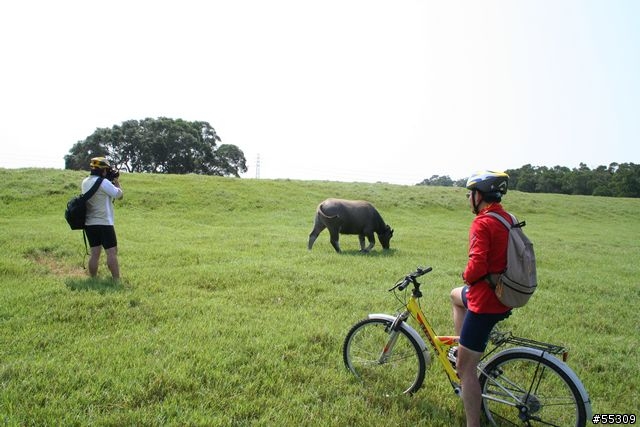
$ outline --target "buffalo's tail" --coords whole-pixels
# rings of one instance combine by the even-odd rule
[[[338,215],[331,215],[333,216],[328,215],[323,211],[323,207],[321,203],[318,207],[317,211],[319,215],[326,219],[334,219],[338,217]]]

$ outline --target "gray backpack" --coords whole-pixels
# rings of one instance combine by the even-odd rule
[[[503,304],[510,307],[520,307],[525,305],[537,288],[536,261],[532,243],[521,229],[526,223],[517,221],[516,217],[510,214],[512,221],[512,225],[497,212],[487,212],[487,214],[499,220],[509,231],[507,255],[507,267],[505,271],[499,274],[492,274],[489,278],[491,284],[495,286],[495,294]]]

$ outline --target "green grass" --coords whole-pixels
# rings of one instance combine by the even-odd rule
[[[431,366],[424,388],[416,396],[390,400],[367,392],[342,367],[341,345],[350,326],[370,312],[394,312],[398,306],[386,289],[415,266],[432,265],[435,271],[425,278],[424,306],[439,333],[452,331],[448,291],[457,284],[466,260],[468,226],[472,218],[462,189],[379,184],[235,179],[201,176],[123,175],[124,200],[117,202],[116,215],[122,283],[112,284],[102,258],[99,280],[86,278],[82,233],[69,230],[62,216],[66,201],[77,192],[84,173],[42,169],[0,170],[0,251],[0,425],[149,425],[294,426],[461,425],[464,418],[460,400],[454,396],[439,366]],[[525,230],[536,246],[540,288],[528,306],[517,310],[504,325],[520,335],[569,346],[569,364],[583,381],[592,398],[594,413],[638,413],[640,366],[638,352],[640,277],[640,200],[519,193],[514,191],[505,197],[505,207],[528,222]],[[335,254],[325,230],[309,252],[306,247],[317,203],[328,197],[367,199],[374,203],[395,232],[390,252],[382,252],[379,243],[369,255],[359,254],[356,236],[341,236],[342,254]]]

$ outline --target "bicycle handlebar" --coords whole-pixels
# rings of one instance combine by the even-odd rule
[[[401,291],[405,289],[408,285],[412,283],[417,284],[417,278],[432,271],[432,267],[423,267],[425,268],[418,267],[416,271],[406,276],[400,281],[395,284],[389,291],[394,291],[392,290],[398,289]]]

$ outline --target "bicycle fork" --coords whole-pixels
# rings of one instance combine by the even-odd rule
[[[383,364],[387,362],[390,356],[397,341],[398,336],[400,333],[399,331],[402,323],[408,318],[410,312],[406,311],[396,316],[389,328],[388,332],[389,334],[389,338],[382,351],[378,359],[378,364]]]

